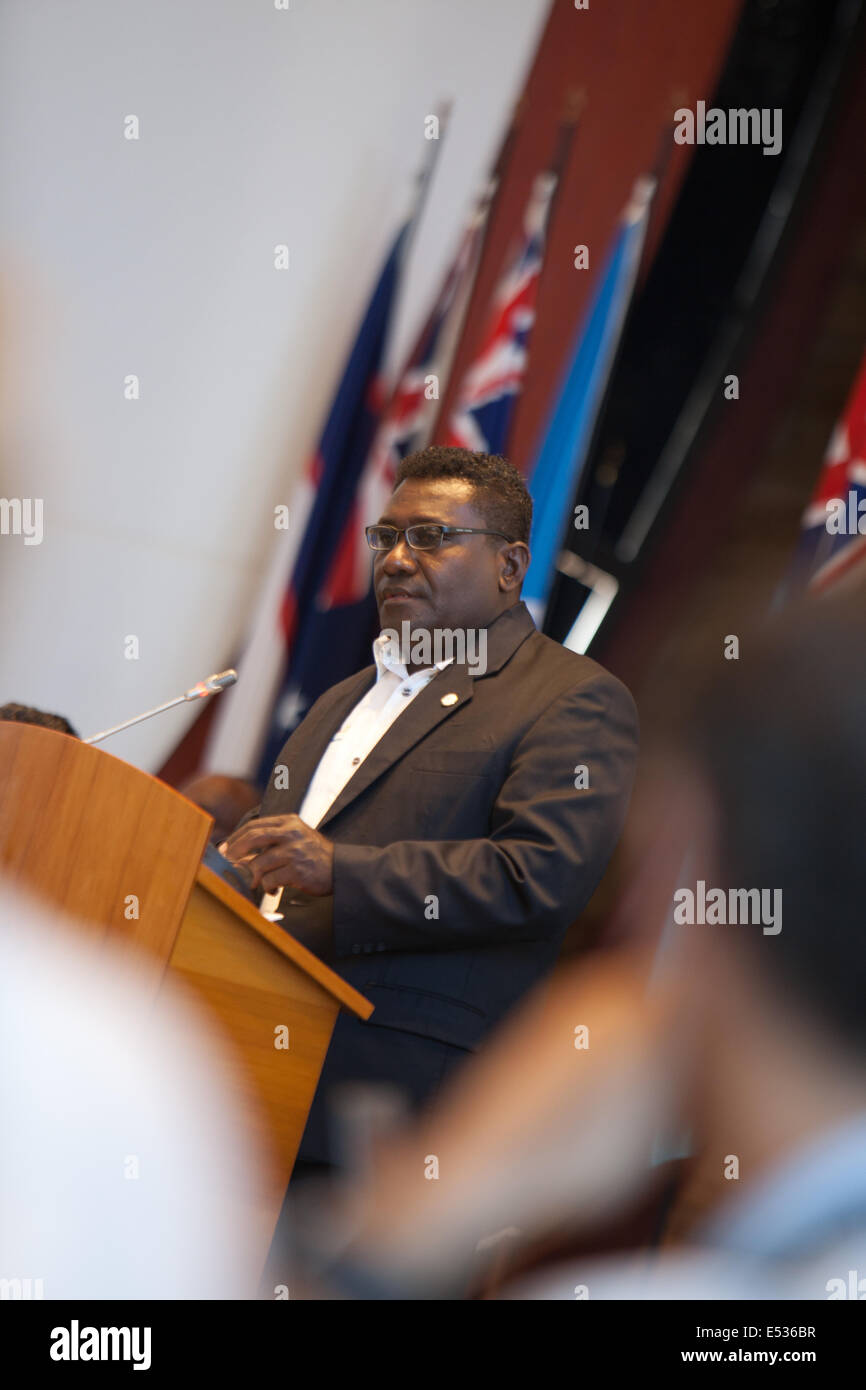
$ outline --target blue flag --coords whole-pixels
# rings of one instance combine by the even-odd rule
[[[527,478],[534,505],[532,557],[522,594],[539,628],[542,624],[556,570],[556,562],[572,511],[573,502],[617,349],[638,270],[655,182],[648,178],[639,179],[621,222],[587,317],[581,325],[561,390],[554,406],[539,455]]]

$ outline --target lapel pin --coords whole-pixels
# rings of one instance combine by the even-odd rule
[[[444,706],[451,706],[457,703],[459,696],[455,693],[449,693],[442,696],[440,702]]]

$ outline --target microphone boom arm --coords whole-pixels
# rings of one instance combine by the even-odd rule
[[[205,680],[192,687],[183,694],[152,709],[82,740],[85,744],[96,744],[116,733],[163,712],[182,703],[207,697],[220,692],[237,681],[237,672],[231,669],[210,676]]]

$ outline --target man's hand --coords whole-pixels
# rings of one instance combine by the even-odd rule
[[[271,892],[280,887],[292,887],[313,896],[327,895],[333,892],[333,843],[305,823],[295,814],[257,818],[234,832],[219,847],[219,852],[232,864],[247,869],[253,888]]]

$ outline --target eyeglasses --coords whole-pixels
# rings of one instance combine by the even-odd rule
[[[423,523],[414,525],[402,530],[388,525],[375,525],[367,527],[365,533],[368,546],[371,550],[381,552],[390,551],[396,544],[400,536],[405,535],[407,543],[413,550],[437,550],[445,537],[457,534],[478,534],[499,536],[512,544],[514,539],[497,531],[450,526],[442,524]]]

